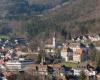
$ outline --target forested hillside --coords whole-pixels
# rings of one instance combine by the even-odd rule
[[[63,4],[66,0],[41,0],[42,1],[36,0],[7,0],[10,2],[8,2],[5,0],[4,1],[4,2],[0,1],[0,5],[1,3],[5,4],[0,6],[0,33],[3,34],[12,36],[16,35],[20,35],[32,38],[35,40],[40,39],[45,39],[50,36],[55,32],[56,32],[57,37],[60,38],[65,35],[69,38],[72,36],[85,34],[100,33],[100,26],[99,28],[100,22],[100,1],[98,0],[67,0],[68,4],[63,5]],[[61,6],[59,8],[55,8],[57,5]],[[51,10],[53,8],[54,8],[56,9]],[[10,4],[7,4],[8,3]],[[46,7],[43,7],[44,6]],[[50,9],[50,12],[49,10]]]
[[[65,0],[0,0],[0,17],[10,17],[10,18],[14,17],[18,16],[17,17],[21,15],[21,16],[24,15],[29,15],[33,13],[38,12],[39,13],[48,9],[50,9],[56,6],[57,5],[59,5],[67,1]]]

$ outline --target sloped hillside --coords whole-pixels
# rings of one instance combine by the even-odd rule
[[[30,5],[35,4],[52,4],[50,5],[54,4],[52,5],[57,4],[55,5],[68,1],[66,0],[26,0],[28,1]]]
[[[47,17],[45,18],[46,22],[48,20],[50,20],[55,23],[62,27],[66,28],[66,31],[71,31],[72,33],[74,32],[78,32],[78,34],[81,33],[81,34],[85,33],[83,34],[87,33],[85,34],[90,33],[100,33],[100,27],[99,29],[100,19],[100,7],[99,3],[100,5],[100,0],[87,0],[89,1],[85,0],[75,0],[69,3],[70,4],[65,5],[54,11],[44,15]],[[86,29],[86,31],[82,31],[84,30],[82,28]]]
[[[28,0],[28,3],[27,3],[27,0],[23,0],[26,1],[26,2],[22,3],[19,4],[20,0],[16,0],[18,1],[18,5],[17,3],[15,7],[15,4],[13,8],[9,6],[9,10],[7,9],[9,13],[9,14],[6,15],[0,25],[1,25],[1,30],[9,31],[10,33],[6,35],[24,35],[29,37],[29,36],[35,39],[39,39],[47,37],[51,35],[52,35],[52,33],[56,32],[58,37],[60,38],[62,36],[66,34],[69,37],[76,35],[88,34],[97,33],[97,34],[100,33],[100,26],[99,28],[100,22],[100,0],[70,0],[68,3],[64,4],[56,5],[60,7],[50,10],[50,11],[48,10],[41,12],[39,16],[38,15],[37,17],[38,13],[33,14],[35,13],[31,12],[34,10],[33,2],[36,1],[35,3],[37,4],[39,0]],[[49,3],[49,4],[53,2],[53,0],[41,0],[42,1],[38,4],[40,5],[40,3],[44,5]],[[55,4],[61,3],[59,2],[63,0],[55,0],[54,0]],[[30,4],[31,8],[31,10],[29,6],[29,2],[33,4]],[[5,30],[6,29],[2,27],[9,27],[9,29],[8,28]],[[4,22],[7,21],[6,24],[2,23],[3,22]],[[15,0],[13,0],[10,2],[14,1],[14,4],[15,2]],[[46,1],[50,1],[51,2],[46,2]],[[44,2],[45,1],[45,3],[41,3]],[[38,9],[37,6],[36,9]],[[58,3],[56,2],[58,1]],[[33,6],[33,8],[31,7]],[[39,11],[41,11],[40,9]],[[8,30],[10,29],[10,31]]]
[[[0,16],[1,18],[8,17],[12,17],[10,16],[16,17],[17,15],[17,17],[21,15],[22,17],[23,13],[25,15],[29,15],[35,12],[41,12],[48,9],[55,7],[55,6],[63,3],[67,1],[65,0],[0,0]]]

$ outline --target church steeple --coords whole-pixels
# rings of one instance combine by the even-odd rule
[[[55,49],[56,43],[56,41],[55,34],[54,32],[53,41],[53,46]]]
[[[53,38],[53,47],[57,46],[56,45],[56,40],[54,36]]]

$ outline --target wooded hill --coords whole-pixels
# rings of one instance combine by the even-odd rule
[[[69,0],[69,3],[65,5],[60,4],[60,7],[54,10],[49,11],[47,8],[44,12],[43,10],[39,12],[35,12],[29,11],[28,10],[26,5],[24,5],[23,9],[27,10],[27,12],[32,12],[30,13],[24,13],[21,8],[21,11],[23,12],[19,13],[20,10],[18,9],[21,7],[18,7],[23,5],[21,4],[20,6],[19,4],[12,9],[13,8],[9,8],[8,12],[10,12],[11,13],[7,13],[4,17],[1,17],[0,25],[1,25],[0,29],[0,33],[3,34],[12,36],[17,35],[27,36],[34,39],[34,40],[41,39],[46,39],[46,38],[51,36],[55,31],[58,38],[62,38],[62,36],[67,36],[67,38],[71,38],[69,37],[74,36],[86,34],[99,34],[100,32],[100,26],[99,28],[100,22],[100,1],[98,0]],[[55,0],[55,5],[57,1],[58,0]]]

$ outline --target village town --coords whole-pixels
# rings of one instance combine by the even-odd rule
[[[2,38],[0,40],[0,80],[33,80],[36,78],[36,80],[96,80],[100,80],[100,66],[97,66],[90,61],[89,60],[89,52],[90,48],[96,47],[95,48],[99,53],[100,49],[100,45],[99,45],[95,43],[100,42],[100,35],[90,36],[92,35],[84,35],[82,36],[75,37],[69,41],[67,40],[63,43],[58,43],[55,36],[52,36],[49,42],[42,47],[38,47],[37,50],[33,51],[30,50],[28,45],[29,43],[25,38],[21,37],[16,37],[8,39]],[[21,79],[21,77],[22,75],[20,77],[20,79],[15,78],[16,76],[18,74],[24,74],[22,73],[26,73],[33,77],[30,78],[36,77],[34,79],[29,79],[29,77],[26,79]],[[93,57],[95,61],[96,60],[94,55]],[[80,79],[80,76],[84,78],[82,79]],[[8,79],[9,77],[13,79]],[[25,74],[24,76],[26,76]],[[15,74],[15,77],[14,76]]]

